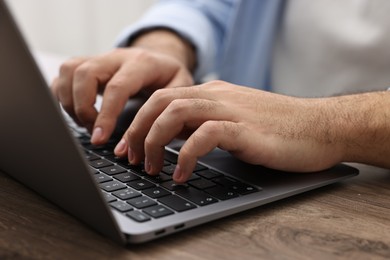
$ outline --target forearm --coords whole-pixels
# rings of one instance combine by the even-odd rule
[[[156,29],[146,32],[142,33],[130,42],[130,46],[140,47],[163,53],[175,58],[183,64],[189,71],[193,71],[195,67],[196,63],[196,59],[195,50],[193,46],[186,40],[181,37],[175,33],[167,29]]]
[[[364,163],[383,167],[390,168],[390,91],[385,92],[376,92],[336,97],[325,99],[325,106],[332,110],[328,113],[328,119],[331,125],[329,133],[336,137],[332,141],[342,144],[343,149],[343,161]]]

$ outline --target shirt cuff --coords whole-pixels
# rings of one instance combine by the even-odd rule
[[[197,66],[194,73],[195,80],[199,81],[211,72],[212,72],[215,66],[216,46],[213,34],[212,27],[205,16],[199,11],[193,8],[182,5],[172,2],[166,2],[162,3],[158,3],[153,7],[135,24],[126,28],[120,35],[117,40],[116,45],[120,47],[126,47],[132,37],[145,30],[156,28],[169,28],[188,41],[195,47],[197,59]]]

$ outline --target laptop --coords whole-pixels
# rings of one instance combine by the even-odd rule
[[[349,166],[341,164],[320,172],[310,173],[290,173],[272,170],[259,166],[250,165],[237,160],[228,153],[217,149],[200,159],[192,176],[188,182],[182,185],[175,184],[172,180],[172,171],[175,166],[180,142],[176,141],[166,147],[166,157],[163,170],[157,177],[148,176],[142,169],[142,165],[129,165],[127,161],[114,156],[112,152],[115,141],[109,142],[108,146],[96,147],[90,144],[88,134],[77,126],[70,124],[63,115],[59,104],[54,100],[46,83],[33,58],[4,0],[0,0],[0,120],[1,124],[0,141],[2,152],[0,159],[0,170],[27,186],[102,234],[122,244],[146,242],[158,238],[246,210],[317,188],[347,179],[358,174],[358,170]]]

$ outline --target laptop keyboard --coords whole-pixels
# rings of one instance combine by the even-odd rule
[[[85,134],[75,133],[85,151],[85,157],[90,166],[91,173],[102,190],[105,198],[111,207],[137,222],[145,222],[186,211],[242,196],[262,190],[250,185],[211,169],[201,164],[197,164],[191,177],[185,184],[178,184],[173,181],[172,177],[177,161],[177,155],[168,151],[166,151],[163,169],[157,176],[150,176],[144,170],[144,165],[130,165],[126,158],[119,158],[114,155],[113,150],[116,143],[112,142],[104,146],[95,146],[91,145],[89,136]]]

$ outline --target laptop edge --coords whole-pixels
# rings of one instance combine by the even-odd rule
[[[0,42],[1,69],[0,74],[1,85],[0,90],[0,119],[2,123],[0,142],[4,151],[11,151],[0,156],[0,171],[5,172],[31,188],[103,234],[121,243],[140,243],[176,232],[235,213],[352,177],[358,174],[357,170],[349,166],[339,165],[328,170],[313,174],[285,173],[243,163],[226,153],[217,149],[199,161],[204,164],[229,175],[263,189],[260,193],[255,193],[236,198],[233,205],[230,200],[199,208],[157,220],[150,224],[129,224],[130,220],[122,214],[109,208],[89,171],[89,167],[83,157],[84,152],[80,149],[61,114],[59,105],[53,98],[47,85],[25,43],[4,1],[0,0],[0,39],[7,39]],[[174,152],[180,148],[180,144],[173,142],[168,149]]]

